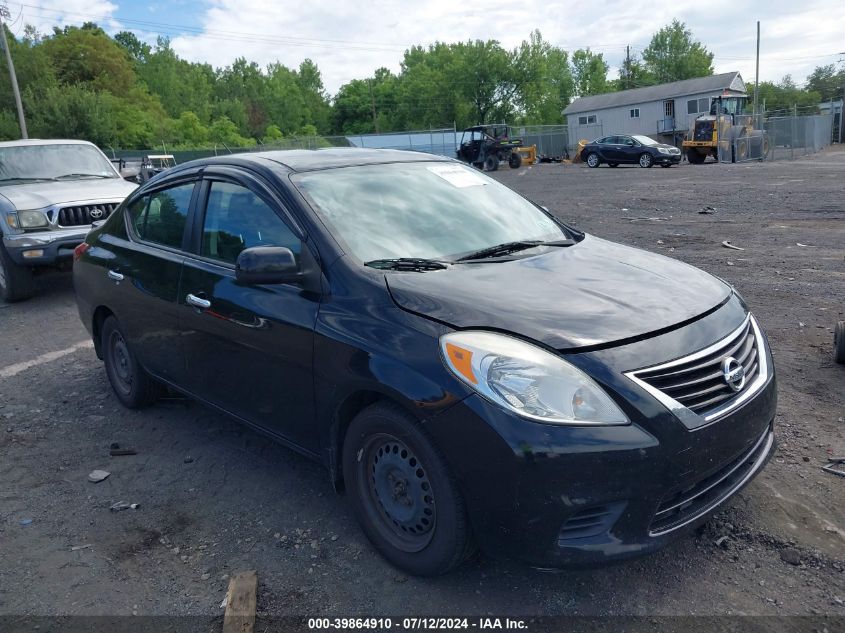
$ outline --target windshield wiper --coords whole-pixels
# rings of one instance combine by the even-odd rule
[[[0,182],[10,182],[14,181],[25,182],[31,182],[48,181],[52,178],[42,177],[11,177],[9,178],[4,178],[0,179]]]
[[[570,246],[575,244],[574,240],[567,238],[547,241],[537,240],[527,240],[504,243],[479,250],[463,256],[455,260],[457,262],[464,262],[497,257],[542,245],[545,246]]]
[[[112,178],[115,176],[106,175],[102,174],[82,173],[69,173],[54,177],[53,180],[60,180],[64,179],[85,177],[104,178]]]
[[[440,270],[448,268],[445,263],[435,260],[420,258],[391,258],[389,259],[378,259],[365,262],[365,266],[386,270],[411,271],[421,272],[435,270]]]

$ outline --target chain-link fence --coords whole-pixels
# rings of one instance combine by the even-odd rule
[[[820,151],[831,143],[833,124],[833,116],[829,114],[818,114],[807,116],[786,116],[742,115],[735,117],[733,124],[726,120],[722,125],[717,125],[718,162],[742,162],[754,160],[789,160]]]

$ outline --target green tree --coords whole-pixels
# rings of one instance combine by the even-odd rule
[[[612,89],[607,79],[608,65],[601,54],[592,53],[589,49],[577,49],[572,55],[572,75],[575,91],[580,96],[586,96],[605,93]]]
[[[547,124],[563,122],[563,109],[570,103],[574,90],[574,82],[568,60],[567,52],[552,45],[543,39],[540,31],[536,30],[531,35],[528,41],[524,41],[514,53],[514,64],[516,72],[522,79],[517,94],[517,100],[523,114],[522,118],[524,123],[535,124],[543,123]]]
[[[657,82],[662,83],[676,81],[713,74],[713,53],[709,52],[700,42],[694,40],[692,33],[684,23],[674,19],[672,23],[662,28],[654,34],[649,44],[643,52],[642,57],[646,72]]]
[[[806,114],[810,110],[817,107],[821,100],[819,92],[804,90],[798,87],[790,75],[786,75],[778,82],[759,82],[759,99],[761,104],[765,102],[765,107],[768,112],[777,112],[785,115],[790,113],[796,105],[802,114]]]
[[[845,67],[837,71],[836,66],[832,64],[816,67],[814,70],[807,78],[806,86],[807,90],[817,92],[820,96],[822,101],[838,100],[843,98],[843,93],[845,90]]]

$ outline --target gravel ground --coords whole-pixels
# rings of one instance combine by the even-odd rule
[[[0,306],[3,343],[0,353],[0,615],[219,615],[231,573],[257,569],[259,615],[501,614],[632,615],[780,615],[845,614],[845,479],[820,470],[830,455],[845,455],[845,367],[832,363],[832,327],[845,316],[845,151],[829,151],[794,162],[650,169],[546,165],[496,172],[496,177],[588,232],[683,259],[736,285],[769,334],[779,375],[778,452],[764,472],[695,534],[688,535],[656,555],[613,567],[549,574],[481,556],[445,578],[422,580],[400,574],[376,555],[354,523],[346,499],[334,493],[322,468],[194,402],[173,398],[145,411],[124,411],[112,395],[101,363],[85,345],[63,355],[42,356],[85,342],[87,336],[77,317],[70,276],[56,273],[42,278],[43,292],[27,303]],[[136,456],[108,457],[113,442],[138,450]],[[112,473],[102,484],[88,483],[87,474],[97,468]],[[118,500],[141,505],[116,514],[108,508]],[[746,250],[723,248],[724,239]]]

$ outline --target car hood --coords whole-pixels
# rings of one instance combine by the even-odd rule
[[[484,328],[512,332],[541,342],[556,349],[567,349],[608,344],[653,333],[693,319],[723,303],[732,293],[730,286],[703,271],[676,260],[589,236],[572,247],[554,247],[544,254],[507,261],[454,265],[443,271],[396,273],[385,275],[389,290],[395,302],[405,310],[440,321],[455,328]]]
[[[19,210],[30,209],[40,209],[59,204],[92,201],[121,201],[138,186],[120,178],[112,179],[91,179],[24,183],[0,187],[0,195]]]

